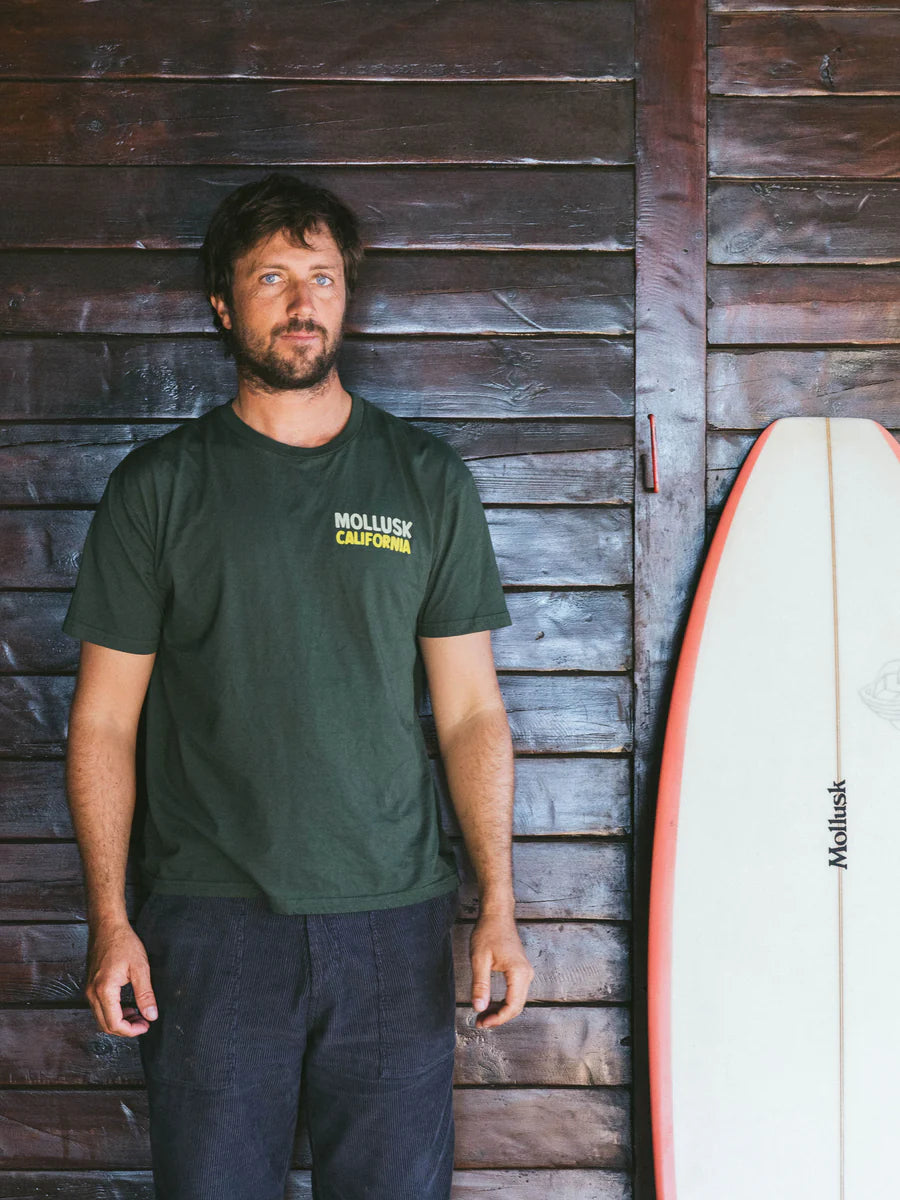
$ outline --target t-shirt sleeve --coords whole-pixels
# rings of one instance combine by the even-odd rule
[[[460,458],[454,470],[449,472],[440,508],[435,520],[435,541],[425,595],[418,616],[416,634],[426,637],[456,635],[498,628],[513,624],[505,600],[487,520],[473,476]]]
[[[80,561],[76,585],[61,629],[70,636],[131,653],[151,653],[157,651],[165,598],[156,575],[154,543],[147,508],[126,465],[127,458],[112,471],[88,529]]]

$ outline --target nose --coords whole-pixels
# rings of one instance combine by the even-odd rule
[[[313,310],[312,290],[307,282],[301,279],[297,279],[292,282],[286,297],[286,310],[288,314],[310,314]]]

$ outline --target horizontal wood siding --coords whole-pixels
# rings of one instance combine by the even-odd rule
[[[632,1200],[631,931],[634,356],[634,10],[630,0],[465,0],[452,4],[403,0],[305,4],[302,23],[279,0],[184,7],[164,0],[140,23],[126,0],[77,6],[53,0],[37,5],[1,4],[5,36],[0,51],[0,312],[0,418],[0,909],[1,1183],[5,1196],[151,1199],[147,1107],[136,1041],[100,1034],[83,994],[87,941],[81,868],[63,788],[63,752],[79,645],[60,633],[88,523],[112,468],[135,447],[233,395],[233,368],[215,341],[195,257],[213,208],[228,191],[278,165],[332,188],[360,213],[367,250],[341,355],[344,384],[455,446],[469,464],[485,504],[513,622],[493,640],[517,755],[514,863],[520,933],[537,974],[522,1018],[495,1032],[474,1029],[468,947],[478,896],[449,798],[429,712],[422,714],[444,818],[465,881],[454,946],[458,1005],[456,1198]],[[309,1198],[309,1146],[301,1111],[287,1196]],[[125,900],[134,914],[134,861],[130,858]]]

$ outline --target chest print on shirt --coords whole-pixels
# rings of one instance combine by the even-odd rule
[[[379,515],[342,512],[334,512],[336,533],[335,540],[340,545],[370,546],[407,554],[411,554],[412,522],[395,517]]]

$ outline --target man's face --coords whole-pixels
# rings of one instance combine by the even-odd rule
[[[342,256],[329,230],[318,226],[304,234],[310,246],[294,245],[281,231],[257,244],[235,261],[232,303],[229,307],[221,297],[210,297],[224,326],[232,332],[235,357],[240,373],[262,391],[275,392],[315,387],[330,374],[340,347],[347,299]]]

